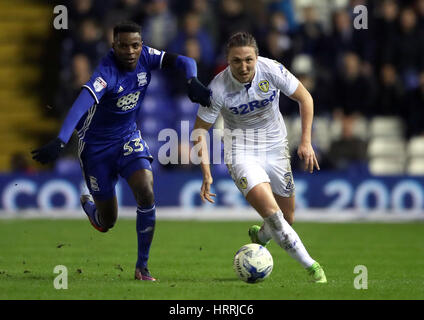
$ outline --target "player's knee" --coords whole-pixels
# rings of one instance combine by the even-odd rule
[[[139,187],[136,193],[136,200],[138,205],[144,207],[150,206],[154,204],[154,197],[153,186],[149,185],[145,185],[140,187]]]

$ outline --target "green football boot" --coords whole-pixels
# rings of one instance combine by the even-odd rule
[[[326,276],[323,269],[318,262],[314,262],[314,264],[310,267],[306,268],[306,269],[308,273],[311,278],[311,281],[315,283],[327,283],[327,281]]]
[[[258,237],[258,233],[261,227],[257,225],[254,225],[250,227],[248,231],[249,236],[252,242],[252,243],[256,243],[261,245],[265,247],[269,244],[270,241],[265,242],[265,243],[260,241]]]

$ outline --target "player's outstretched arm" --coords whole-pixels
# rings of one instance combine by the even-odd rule
[[[297,152],[300,159],[304,161],[304,171],[308,170],[311,174],[315,168],[320,169],[316,156],[311,143],[311,137],[313,117],[313,98],[305,87],[299,82],[298,86],[294,93],[289,97],[298,102],[301,119],[302,131],[301,142],[298,148]]]
[[[191,101],[195,103],[199,103],[204,106],[209,107],[210,105],[211,90],[206,87],[198,80],[197,75],[197,66],[195,60],[191,58],[182,55],[178,55],[170,53],[165,53],[162,64],[164,68],[169,67],[176,68],[184,72],[187,80],[188,94]]]
[[[198,138],[194,143],[194,148],[198,150],[198,155],[200,159],[200,164],[203,176],[203,180],[201,188],[200,195],[202,202],[208,201],[214,204],[214,200],[211,198],[216,196],[216,194],[210,192],[210,187],[213,182],[213,180],[210,169],[209,160],[209,155],[207,147],[206,138],[206,132],[211,128],[212,124],[204,121],[197,116],[193,131],[195,131]]]
[[[69,140],[76,126],[81,118],[87,111],[95,102],[93,97],[87,89],[82,89],[81,93],[75,101],[68,113],[65,119],[58,137],[57,137],[45,145],[39,148],[32,151],[32,158],[40,163],[44,164],[55,161],[58,157],[60,153],[64,148],[66,144]]]

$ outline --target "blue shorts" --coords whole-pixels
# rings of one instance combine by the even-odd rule
[[[145,169],[152,171],[151,164],[153,158],[146,143],[141,137],[140,131],[137,130],[130,135],[117,142],[110,144],[86,144],[80,140],[79,145],[79,152],[80,162],[84,178],[88,188],[93,197],[100,200],[105,200],[109,199],[115,195],[115,186],[118,180],[118,174],[127,180],[136,170]]]

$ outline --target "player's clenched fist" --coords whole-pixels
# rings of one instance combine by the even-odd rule
[[[187,84],[188,86],[188,95],[191,101],[195,103],[198,103],[204,106],[209,107],[211,102],[210,103],[211,90],[206,87],[199,81],[197,77],[194,77],[189,79]]]
[[[43,164],[54,161],[56,160],[60,153],[64,148],[65,147],[65,143],[58,138],[56,138],[38,149],[32,151],[32,158],[37,161]]]

